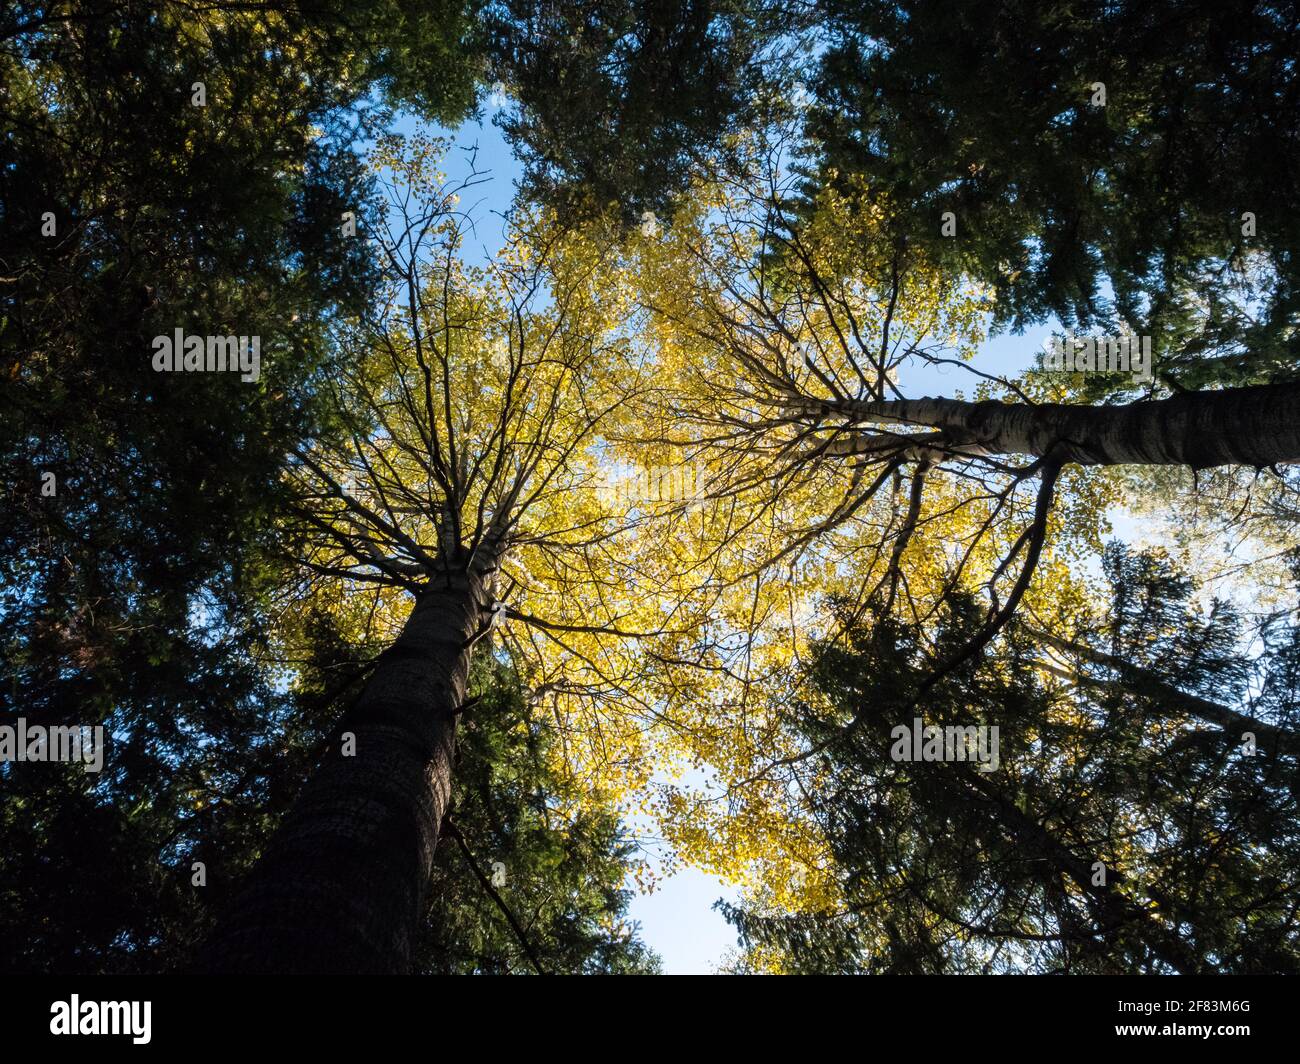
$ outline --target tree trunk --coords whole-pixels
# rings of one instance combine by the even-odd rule
[[[1115,886],[1126,879],[1117,869],[1106,868],[1106,883],[1094,885],[1092,864],[1080,858],[1037,820],[1025,812],[990,780],[976,772],[963,770],[960,774],[967,786],[990,801],[1004,828],[1026,849],[1044,859],[1054,871],[1069,876],[1079,890],[1094,901],[1098,915],[1108,923],[1101,933],[1105,935],[1129,935],[1144,943],[1153,954],[1180,974],[1196,974],[1202,967],[1200,960],[1188,943],[1164,922],[1172,906],[1169,900],[1147,889],[1163,912],[1159,915],[1140,906],[1117,891]]]
[[[404,973],[410,970],[413,943],[424,908],[433,855],[451,788],[457,712],[465,697],[472,643],[486,615],[485,578],[461,573],[453,575],[420,597],[397,640],[378,660],[373,675],[342,727],[344,741],[332,748],[305,787],[235,901],[200,952],[198,969],[207,972],[318,973]],[[348,757],[348,734],[354,735],[355,753]]]
[[[1147,670],[1099,650],[1023,625],[1025,633],[1067,654],[1074,654],[1117,673],[1126,689],[1135,693],[1155,696],[1162,700],[1169,711],[1178,711],[1221,728],[1230,743],[1240,745],[1243,735],[1248,732],[1255,736],[1258,748],[1268,752],[1276,751],[1300,758],[1300,735],[1291,730],[1274,726],[1215,702],[1181,690]],[[1069,679],[1104,688],[1112,686],[1113,682],[1079,673],[1071,673]]]
[[[858,422],[896,422],[935,428],[950,445],[970,445],[982,453],[1042,457],[1052,452],[1064,462],[1086,465],[1183,465],[1198,469],[1223,465],[1266,466],[1300,461],[1300,384],[1285,384],[1194,392],[1161,400],[1114,406],[1096,406],[1049,403],[1034,405],[993,401],[971,402],[942,398],[882,401],[796,400],[788,406],[814,414],[829,410]]]

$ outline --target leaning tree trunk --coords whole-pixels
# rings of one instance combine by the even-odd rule
[[[451,788],[457,712],[464,701],[472,644],[485,616],[485,582],[481,576],[457,574],[426,592],[416,604],[396,642],[378,659],[373,675],[346,720],[342,741],[327,753],[233,903],[199,954],[198,969],[206,972],[403,973],[410,969],[413,942],[424,908],[433,855]]]
[[[1051,454],[1063,462],[1090,465],[1183,465],[1198,469],[1224,465],[1264,466],[1300,462],[1300,383],[1190,392],[1167,399],[1110,406],[1046,403],[1035,405],[994,401],[971,402],[942,398],[873,401],[797,399],[785,405],[812,413],[836,412],[855,422],[897,422],[940,430],[932,442],[967,445],[985,454],[1045,456]]]
[[[1116,869],[1107,869],[1107,882],[1094,884],[1092,864],[1080,857],[990,780],[976,772],[963,769],[960,776],[970,790],[986,798],[1005,829],[1029,852],[1038,856],[1055,873],[1069,876],[1079,890],[1093,901],[1097,912],[1106,923],[1105,934],[1126,933],[1138,937],[1155,956],[1181,974],[1194,974],[1202,970],[1202,962],[1190,944],[1165,922],[1172,917],[1173,904],[1169,898],[1148,892],[1160,908],[1157,912],[1150,911],[1117,891],[1116,886],[1126,878]]]
[[[1170,713],[1178,711],[1221,728],[1230,743],[1241,744],[1246,733],[1253,734],[1259,747],[1268,752],[1276,751],[1300,758],[1300,734],[1291,729],[1272,725],[1200,696],[1183,691],[1154,673],[1115,656],[1022,624],[1021,630],[1066,654],[1074,654],[1115,672],[1126,689],[1134,693],[1155,696],[1160,706]],[[1062,671],[1068,679],[1104,689],[1112,687],[1113,681],[1090,676],[1085,673]]]

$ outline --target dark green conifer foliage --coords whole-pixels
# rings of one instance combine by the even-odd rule
[[[454,836],[442,842],[435,857],[429,918],[416,949],[416,970],[433,974],[499,974],[535,972],[534,959],[547,974],[653,974],[659,970],[658,958],[637,938],[637,928],[625,918],[631,895],[626,883],[637,850],[614,812],[584,813],[570,819],[558,813],[564,785],[548,762],[555,742],[547,720],[530,708],[524,689],[508,668],[485,656],[479,660],[472,681],[478,699],[467,713],[458,736],[458,760],[452,817]],[[522,934],[511,927],[512,916]]]
[[[746,945],[775,948],[795,972],[1294,972],[1300,969],[1295,877],[1300,865],[1296,756],[1260,742],[1255,755],[1246,754],[1242,733],[1171,703],[1159,684],[1201,695],[1294,735],[1300,714],[1295,613],[1273,622],[1257,661],[1242,656],[1242,621],[1221,602],[1199,615],[1189,606],[1192,585],[1158,559],[1112,547],[1106,556],[1114,607],[1096,632],[1073,633],[1078,646],[1112,648],[1147,677],[1100,667],[1082,651],[1066,655],[1067,671],[1096,681],[1065,687],[1048,683],[1034,664],[1047,660],[1044,643],[1018,628],[981,660],[968,662],[913,705],[918,684],[952,648],[963,646],[980,615],[964,600],[951,601],[936,647],[925,647],[914,629],[890,621],[855,629],[846,644],[825,646],[811,677],[835,709],[830,718],[797,704],[790,722],[802,734],[831,781],[809,796],[810,812],[826,834],[846,896],[842,912],[792,915],[723,905]],[[892,729],[916,718],[928,725],[998,725],[1001,766],[987,775],[961,762],[895,762]],[[1096,861],[1105,865],[1105,885],[1095,885]]]
[[[1297,10],[1294,4],[1173,0],[1074,3],[913,0],[898,4],[827,0],[821,4],[827,37],[808,128],[821,177],[858,175],[891,201],[898,237],[996,285],[999,321],[1017,328],[1053,315],[1081,330],[1112,331],[1120,317],[1156,340],[1164,380],[1187,389],[1293,378],[1297,364],[1290,336],[1300,304],[1300,184],[1300,88],[1295,69]],[[950,210],[956,217],[956,237],[941,236],[941,215]],[[1253,236],[1245,233],[1247,211],[1254,217]]]

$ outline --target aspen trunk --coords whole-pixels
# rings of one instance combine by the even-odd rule
[[[413,942],[424,908],[431,865],[451,787],[457,711],[464,701],[473,638],[484,618],[484,579],[458,573],[420,597],[396,642],[381,656],[371,678],[343,726],[344,742],[332,748],[307,784],[230,909],[200,952],[198,968],[206,972],[403,973],[410,969]],[[348,732],[354,737],[355,754],[346,757]]]
[[[968,444],[981,453],[1043,457],[1051,451],[1065,462],[1086,465],[1181,465],[1199,469],[1223,465],[1263,466],[1300,462],[1300,383],[1192,392],[1161,400],[1113,406],[1096,406],[1048,403],[1033,405],[993,401],[971,402],[942,398],[882,401],[791,401],[789,407],[814,413],[823,409],[845,415],[857,422],[894,422],[935,428],[950,445]]]

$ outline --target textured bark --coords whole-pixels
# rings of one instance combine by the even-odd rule
[[[483,579],[457,575],[420,598],[395,644],[381,656],[370,680],[341,729],[355,735],[355,756],[343,756],[341,747],[332,748],[304,789],[234,903],[200,953],[198,969],[206,972],[403,973],[410,969],[413,940],[424,909],[431,865],[451,787],[457,711],[464,701],[472,642],[486,614]]]
[[[1264,466],[1300,462],[1300,383],[1187,393],[1162,400],[1115,406],[1094,406],[1048,403],[1033,405],[993,401],[971,402],[942,398],[884,401],[791,402],[791,407],[835,411],[857,421],[890,421],[939,429],[945,442],[978,453],[1042,457],[1051,453],[1062,462],[1089,465],[1179,465],[1202,468],[1224,465]],[[941,438],[926,435],[927,442]]]

